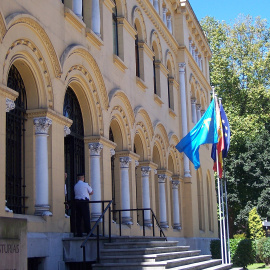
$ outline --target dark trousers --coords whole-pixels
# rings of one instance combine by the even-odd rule
[[[87,200],[75,200],[76,206],[76,230],[78,235],[81,236],[82,234],[82,226],[81,228],[82,223],[81,222],[83,218],[84,230],[83,232],[89,233],[91,229],[90,222],[90,216],[89,205],[89,201]]]

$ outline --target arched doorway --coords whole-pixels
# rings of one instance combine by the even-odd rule
[[[13,64],[9,70],[7,86],[12,89],[18,92],[19,94],[18,98],[15,101],[15,109],[10,111],[6,115],[6,193],[7,207],[15,213],[21,214],[25,214],[25,208],[26,210],[25,201],[25,124],[26,118],[27,101],[25,87],[23,80],[17,68]]]
[[[66,186],[67,188],[67,200],[70,202],[71,208],[69,211],[71,224],[71,232],[75,232],[75,218],[74,195],[74,186],[76,183],[76,178],[78,173],[84,173],[85,169],[84,143],[84,128],[82,115],[79,103],[77,98],[74,92],[71,87],[68,87],[65,95],[63,111],[63,115],[73,121],[73,123],[70,129],[71,133],[65,137],[64,141],[65,147],[65,171],[67,174]]]

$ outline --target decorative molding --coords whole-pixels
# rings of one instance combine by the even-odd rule
[[[9,29],[18,24],[26,24],[27,26],[32,28],[40,37],[49,55],[53,69],[54,69],[55,75],[57,78],[61,78],[62,72],[59,59],[58,58],[53,45],[44,29],[40,24],[35,18],[28,14],[12,13],[14,14],[9,15],[7,19],[5,20],[11,22],[10,26],[9,24]]]
[[[154,26],[164,39],[167,44],[171,49],[174,53],[177,53],[178,47],[178,43],[174,37],[169,31],[167,27],[162,20],[162,19],[156,11],[150,1],[141,0],[137,0],[141,8],[146,14],[153,24]]]
[[[114,149],[110,149],[110,151],[111,157],[115,155],[115,150]]]
[[[97,99],[96,102],[98,102],[102,101],[102,107],[106,110],[107,110],[109,106],[109,102],[106,87],[103,78],[102,74],[94,58],[93,57],[86,48],[76,45],[72,45],[68,47],[67,47],[65,51],[63,53],[60,59],[63,66],[67,58],[68,58],[74,55],[76,57],[75,55],[79,55],[88,62],[93,71],[95,79],[97,80],[98,87],[100,91],[96,91],[95,94]],[[102,97],[98,98],[98,94],[102,95],[100,96]],[[102,115],[100,115],[101,119]]]
[[[5,61],[3,66],[9,65],[9,62],[8,57],[12,50],[17,46],[25,46],[29,48],[33,53],[38,61],[40,65],[42,73],[44,74],[43,78],[45,81],[47,86],[48,102],[48,107],[53,108],[53,99],[52,84],[50,78],[50,76],[48,76],[48,68],[45,61],[44,62],[44,58],[41,53],[37,46],[31,41],[27,39],[19,39],[15,41],[11,44],[11,45],[7,51],[5,58]]]
[[[143,42],[139,42],[138,44],[140,49],[142,47],[147,56],[153,61],[154,53],[148,45],[147,43]]]
[[[106,7],[112,12],[112,8],[113,9],[115,5],[112,0],[104,0],[103,2]]]
[[[116,66],[123,72],[125,73],[125,70],[128,69],[128,68],[120,57],[114,54],[113,57],[113,61]]]
[[[137,106],[134,110],[134,113],[136,116],[137,119],[137,115],[141,114],[146,123],[147,127],[147,128],[149,131],[150,139],[152,139],[154,135],[154,131],[151,119],[150,119],[149,115],[146,110],[142,107],[141,106]]]
[[[2,43],[2,40],[6,33],[6,26],[4,16],[0,10],[0,43]]]

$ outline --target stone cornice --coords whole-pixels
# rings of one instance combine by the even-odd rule
[[[133,152],[129,151],[120,151],[115,153],[115,157],[129,157],[133,159],[131,160],[139,160],[140,156],[137,154]]]
[[[0,84],[0,95],[10,99],[14,101],[15,101],[19,94],[19,93],[12,89],[2,84]]]
[[[103,144],[105,146],[110,148],[115,149],[117,145],[113,142],[106,138],[102,136],[88,136],[84,138],[85,143],[98,143],[98,142]]]
[[[129,69],[127,67],[120,57],[114,54],[113,57],[113,61],[116,66],[123,72],[125,72],[126,69]]]
[[[139,88],[145,92],[146,92],[147,86],[146,86],[144,81],[140,78],[136,76],[136,83],[139,87]]]
[[[174,37],[170,32],[167,27],[162,20],[162,19],[159,15],[154,8],[154,7],[150,2],[150,1],[141,0],[137,0],[137,1],[140,6],[144,11],[155,27],[159,34],[163,37],[165,41],[174,53],[177,53],[177,50],[179,45],[175,38]]]
[[[37,109],[33,110],[27,110],[27,114],[28,118],[46,117],[50,118],[53,121],[55,121],[59,123],[60,124],[67,125],[65,126],[69,127],[72,125],[73,121],[68,118],[65,117],[59,113],[54,111],[50,109],[45,110],[43,109]]]
[[[201,45],[200,46],[202,51],[207,51],[211,57],[211,52],[206,36],[205,36],[200,24],[191,6],[187,0],[180,0],[180,4],[177,11],[182,13],[185,15],[187,22],[187,24],[191,30],[191,32],[194,36],[194,39],[197,40],[199,39],[201,41]],[[199,41],[198,44],[200,43]]]

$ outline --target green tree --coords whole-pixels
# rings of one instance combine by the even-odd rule
[[[232,234],[246,232],[249,213],[253,207],[258,205],[258,212],[263,218],[270,217],[269,205],[270,183],[270,90],[270,29],[266,21],[259,18],[254,19],[250,16],[241,16],[236,19],[234,24],[229,25],[224,22],[220,22],[211,17],[205,17],[201,22],[202,27],[209,42],[212,53],[212,58],[210,62],[210,80],[222,102],[231,126],[231,144],[229,154],[225,161],[228,195],[229,216],[233,219],[234,227],[229,229]]]
[[[262,221],[257,211],[256,207],[255,207],[250,211],[249,216],[248,223],[249,233],[250,239],[257,240],[262,238],[265,237],[265,231],[263,230]]]

